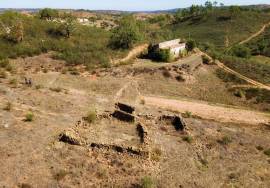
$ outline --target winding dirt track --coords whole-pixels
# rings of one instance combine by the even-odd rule
[[[227,72],[228,72],[236,76],[241,79],[245,80],[246,82],[251,84],[257,87],[258,88],[269,90],[270,90],[270,87],[264,84],[257,81],[251,79],[231,69],[219,61],[217,59],[215,62],[216,65]],[[252,35],[246,39],[238,43],[240,44],[244,44],[248,42],[254,38],[258,36],[264,32],[266,28],[270,26],[270,22],[266,24],[260,29],[260,30]],[[212,59],[210,56],[202,52],[200,52],[200,53],[209,57]]]
[[[264,25],[263,26],[260,30],[252,35],[246,39],[238,43],[240,44],[244,44],[248,42],[254,38],[258,36],[264,32],[266,28],[270,26],[270,22]]]
[[[142,52],[148,48],[148,44],[144,44],[140,45],[134,48],[129,52],[127,56],[121,59],[120,59],[113,61],[112,65],[113,64],[119,64],[119,63],[128,61],[136,57],[142,53]]]
[[[239,78],[240,78],[253,85],[258,87],[259,88],[263,89],[270,90],[270,87],[266,85],[251,79],[235,71],[224,65],[224,64],[217,60],[216,62],[215,60],[216,65],[221,68],[227,72],[228,72],[238,77]]]
[[[147,105],[159,107],[164,109],[168,109],[176,111],[183,113],[190,112],[194,115],[200,116],[201,118],[211,120],[228,123],[241,123],[253,125],[264,124],[270,122],[270,118],[269,114],[266,114],[258,112],[235,108],[225,106],[211,105],[205,102],[201,101],[197,101],[177,100],[169,99],[158,97],[144,97],[145,103]]]
[[[264,84],[249,78],[233,70],[222,63],[218,60],[215,60],[214,63],[219,67],[225,71],[230,73],[236,76],[241,79],[246,81],[246,82],[251,84],[257,87],[258,88],[269,90],[270,90],[270,87]],[[207,56],[211,59],[212,59],[209,55],[205,53],[200,51],[199,53],[202,55],[206,55]]]

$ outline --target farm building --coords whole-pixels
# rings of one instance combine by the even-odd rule
[[[163,42],[158,44],[158,48],[163,50],[165,49],[169,49],[172,56],[177,57],[186,50],[186,44],[182,42],[181,41],[180,39],[176,39],[174,40]]]

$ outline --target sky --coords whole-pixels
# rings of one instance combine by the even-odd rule
[[[205,0],[0,0],[0,8],[42,8],[49,7],[47,8],[78,9],[101,10],[124,10],[128,11],[155,10],[163,10],[177,8],[184,8],[189,6],[193,4],[204,4]],[[233,5],[231,4],[237,5],[260,4],[270,4],[270,0],[223,0],[219,1],[227,5]]]

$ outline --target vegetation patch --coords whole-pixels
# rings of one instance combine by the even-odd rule
[[[246,89],[245,91],[245,95],[247,100],[255,99],[256,103],[266,103],[270,104],[270,91],[265,89],[251,88],[250,89]]]
[[[90,124],[94,123],[96,120],[96,111],[95,110],[91,110],[87,113],[86,117],[83,118]]]
[[[193,140],[192,136],[188,135],[189,136],[185,136],[183,137],[183,141],[184,141],[188,143],[192,143]]]
[[[141,181],[141,187],[144,188],[154,188],[155,186],[155,184],[151,177],[146,176],[142,178]]]
[[[265,149],[264,154],[270,157],[270,148],[266,150]]]
[[[270,64],[263,64],[257,61],[255,61],[251,59],[239,58],[231,56],[223,56],[221,60],[222,60],[222,62],[230,68],[243,75],[247,77],[263,83],[268,84],[270,83]]]
[[[151,160],[158,162],[161,160],[162,152],[162,150],[158,148],[154,148],[151,153]]]
[[[25,116],[25,117],[24,121],[27,122],[32,122],[34,119],[34,114],[32,112],[28,112]]]
[[[109,59],[118,56],[122,56],[125,52],[108,48],[108,42],[111,36],[111,32],[98,28],[85,26],[77,23],[71,15],[66,15],[59,18],[54,16],[56,15],[49,13],[44,14],[42,9],[40,16],[29,17],[19,13],[8,11],[0,15],[0,20],[6,28],[14,28],[14,34],[9,36],[0,28],[1,32],[0,41],[0,59],[32,56],[51,51],[57,52],[55,57],[64,60],[71,65],[83,64],[90,67],[100,67],[107,66]],[[61,19],[66,21],[62,23],[52,20],[54,19]]]

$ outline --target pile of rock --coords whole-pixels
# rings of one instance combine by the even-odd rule
[[[164,115],[160,117],[159,116],[159,121],[164,121],[174,126],[175,130],[178,131],[184,131],[186,127],[186,124],[183,118],[181,117],[183,116],[177,115]]]

